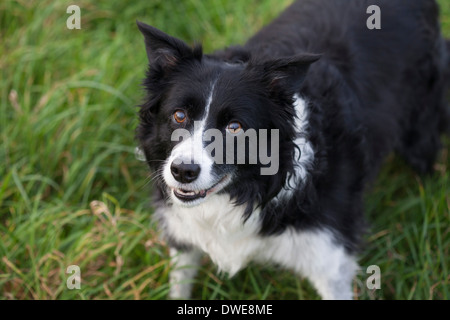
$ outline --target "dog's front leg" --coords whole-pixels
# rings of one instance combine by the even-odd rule
[[[320,267],[321,272],[314,272],[308,276],[309,279],[323,299],[328,300],[349,300],[353,299],[352,284],[354,278],[357,272],[358,266],[354,257],[344,254],[341,255],[337,254],[331,259],[329,259],[329,265]]]
[[[195,249],[184,251],[180,251],[171,247],[170,252],[172,265],[172,269],[170,273],[170,288],[169,297],[172,299],[187,299],[191,297],[191,293],[193,281],[197,273],[198,268],[200,264],[201,252]]]

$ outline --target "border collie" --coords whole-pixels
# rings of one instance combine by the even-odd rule
[[[149,66],[144,84],[147,95],[139,111],[140,124],[137,129],[137,139],[148,164],[155,174],[155,215],[170,249],[173,266],[170,276],[170,298],[189,298],[195,271],[203,254],[207,254],[220,270],[233,275],[252,261],[275,264],[287,268],[308,279],[324,299],[352,299],[352,280],[358,268],[357,257],[366,227],[363,212],[363,193],[373,179],[387,155],[395,151],[420,173],[431,172],[440,147],[440,136],[447,127],[447,106],[444,100],[449,59],[447,45],[440,32],[437,3],[429,0],[301,0],[294,3],[282,14],[241,46],[234,46],[209,54],[204,54],[200,45],[191,46],[141,22],[136,22],[144,37]],[[381,29],[369,29],[367,7],[377,4],[381,11]],[[244,139],[229,148],[228,140],[235,141],[242,135]],[[269,167],[276,169],[270,174],[262,174]],[[245,153],[236,160],[239,149]]]

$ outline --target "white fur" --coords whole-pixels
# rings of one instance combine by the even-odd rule
[[[242,216],[244,208],[232,206],[228,195],[214,195],[210,200],[193,208],[179,207],[175,206],[167,209],[164,214],[167,231],[173,238],[182,243],[188,243],[193,245],[209,256],[219,269],[233,275],[247,265],[251,261],[275,263],[292,270],[310,280],[324,299],[351,299],[351,281],[356,271],[357,267],[354,257],[347,254],[342,246],[336,244],[331,232],[325,229],[320,229],[312,231],[299,231],[288,229],[280,235],[263,237],[258,234],[260,227],[259,210],[255,211],[248,220],[244,223]],[[183,274],[179,274],[175,277],[177,282],[183,281]],[[188,274],[184,280],[188,281],[192,276]],[[192,261],[185,257],[188,262]]]
[[[311,143],[308,139],[308,116],[307,101],[297,94],[294,97],[294,105],[296,114],[295,125],[297,133],[297,136],[294,142],[298,148],[295,149],[295,155],[294,155],[296,162],[294,163],[295,169],[295,174],[288,176],[284,187],[277,196],[277,199],[289,198],[294,191],[294,188],[307,178],[308,171],[312,165],[314,158],[314,150]]]
[[[167,209],[164,213],[164,217],[167,229],[171,237],[182,243],[187,243],[192,244],[204,252],[208,254],[221,270],[233,275],[241,269],[257,255],[257,250],[260,246],[260,240],[256,233],[259,231],[259,216],[257,211],[244,223],[243,218],[244,207],[236,207],[231,204],[229,195],[212,195],[209,200],[195,207],[191,208],[176,206]]]
[[[197,272],[197,268],[200,262],[201,254],[199,251],[195,250],[191,252],[185,253],[172,248],[170,251],[172,265],[172,269],[170,273],[170,292],[169,294],[172,299],[180,299],[185,298],[190,296],[192,288],[192,283],[195,276]]]
[[[275,262],[309,279],[315,287],[323,299],[352,299],[351,283],[356,273],[358,266],[354,257],[346,253],[343,247],[336,244],[332,233],[325,229],[309,231],[297,231],[292,229],[288,229],[280,235],[269,238],[262,257],[270,261]]]

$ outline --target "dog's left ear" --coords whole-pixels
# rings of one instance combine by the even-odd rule
[[[294,93],[298,91],[304,79],[311,64],[320,59],[321,55],[319,54],[302,54],[295,56],[268,61],[259,66],[263,72],[263,77],[271,91],[283,90],[289,93]]]
[[[170,69],[174,67],[184,60],[193,58],[200,59],[202,55],[201,46],[197,46],[194,48],[189,47],[186,43],[176,38],[172,37],[156,28],[153,27],[139,21],[136,21],[138,28],[144,36],[147,55],[151,67],[160,67],[164,69]]]

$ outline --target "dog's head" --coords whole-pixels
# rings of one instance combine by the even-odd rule
[[[243,57],[235,60],[231,50],[228,54],[230,58],[224,59],[223,55],[204,55],[200,46],[190,47],[182,41],[172,37],[148,25],[138,22],[138,27],[144,35],[149,67],[144,84],[148,95],[139,112],[140,122],[137,132],[138,140],[150,167],[155,171],[157,185],[169,201],[177,205],[195,206],[212,198],[215,194],[228,193],[237,204],[247,204],[248,212],[258,205],[263,205],[278,193],[284,185],[287,176],[293,169],[295,129],[295,112],[292,99],[298,91],[310,64],[320,57],[316,55],[302,55],[281,59],[257,61],[242,49],[236,50],[236,56]]]

